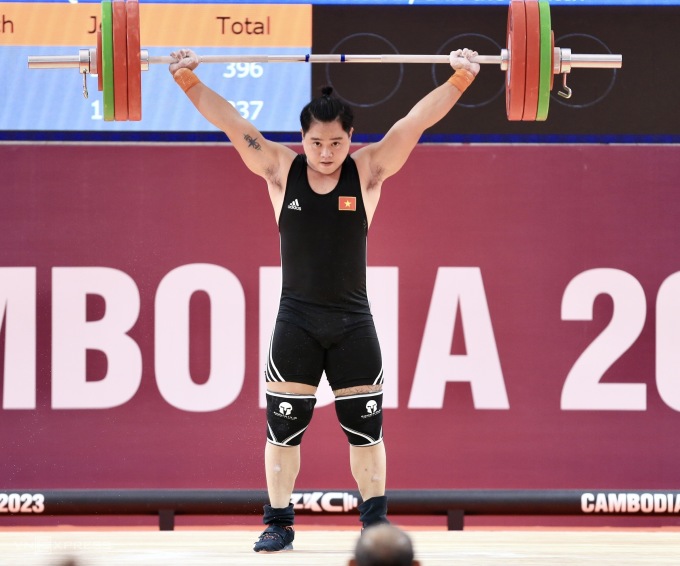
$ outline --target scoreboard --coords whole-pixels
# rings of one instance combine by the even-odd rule
[[[116,131],[195,132],[216,130],[195,109],[175,84],[165,65],[150,65],[149,70],[142,73],[143,113],[141,122],[103,122],[102,93],[98,91],[96,77],[88,78],[88,101],[83,99],[82,76],[74,69],[51,69],[31,70],[27,68],[28,55],[76,55],[79,48],[95,47],[101,9],[99,3],[54,3],[0,3],[0,24],[7,31],[0,36],[0,65],[7,79],[0,84],[0,130]],[[172,50],[189,46],[201,55],[286,54],[310,53],[311,49],[312,14],[310,5],[218,4],[150,4],[140,3],[142,49],[148,49],[150,56],[169,55]],[[231,63],[202,65],[199,72],[202,79],[226,98],[261,131],[274,132],[298,131],[299,127],[297,112],[309,101],[311,69],[309,65],[285,64]]]

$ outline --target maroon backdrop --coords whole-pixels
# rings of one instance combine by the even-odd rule
[[[418,146],[404,170],[387,182],[369,236],[369,266],[397,267],[398,301],[398,343],[386,347],[398,355],[396,406],[384,410],[390,488],[676,489],[680,457],[675,447],[680,406],[680,283],[673,275],[680,271],[680,147],[664,146],[509,146]],[[4,386],[0,416],[0,491],[54,488],[263,488],[264,411],[260,406],[260,268],[278,265],[278,234],[264,183],[247,171],[229,145],[26,145],[1,145],[0,264],[0,367]],[[126,339],[124,327],[116,333],[129,368],[141,362],[139,386],[118,406],[70,408],[68,380],[80,377],[54,348],[86,360],[87,384],[110,382],[116,355],[85,346],[98,321],[111,321],[118,314],[133,324]],[[318,407],[304,443],[299,488],[354,488],[347,461],[347,447],[331,406]],[[190,411],[169,402],[156,377],[165,355],[181,361],[181,355],[158,346],[181,343],[187,332],[188,367],[177,367],[179,383],[190,371],[195,391],[216,383],[231,391],[222,408]],[[192,270],[197,264],[229,280],[222,303],[207,292],[194,292],[187,310],[157,298],[160,282],[177,268]],[[102,273],[111,290],[99,293],[88,282],[89,274]],[[34,407],[14,408],[12,404],[31,403],[31,364],[35,363]],[[158,320],[180,330],[176,343],[166,336],[175,331],[157,327]],[[54,364],[61,364],[58,392],[53,391]],[[233,342],[210,347],[211,335]],[[235,375],[217,375],[220,367],[233,367]],[[213,322],[231,327],[227,334],[210,326]],[[224,348],[222,363],[215,360],[215,349]],[[165,379],[173,382],[172,369],[164,368]]]

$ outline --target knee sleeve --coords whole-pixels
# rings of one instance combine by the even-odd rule
[[[371,446],[379,443],[382,439],[382,406],[383,392],[375,392],[337,397],[335,401],[336,413],[340,424],[352,446]]]
[[[276,393],[268,391],[266,395],[267,399],[267,438],[270,443],[280,446],[295,446],[300,445],[302,437],[312,418],[316,398],[312,395],[299,395]]]

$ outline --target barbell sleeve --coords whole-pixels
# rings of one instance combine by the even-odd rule
[[[571,68],[622,68],[622,55],[618,54],[575,54],[571,53]]]
[[[63,55],[57,55],[53,56],[28,56],[28,69],[54,69],[79,68],[80,64],[80,60],[79,56]]]

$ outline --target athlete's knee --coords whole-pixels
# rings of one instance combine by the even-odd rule
[[[316,400],[315,395],[306,395],[282,393],[267,391],[267,439],[270,443],[280,446],[295,446],[300,445],[303,435],[311,421]]]
[[[371,384],[367,385],[355,385],[350,387],[335,389],[334,388],[333,392],[336,398],[344,396],[349,396],[357,394],[372,393],[379,392],[383,390],[382,384]]]
[[[383,421],[382,410],[382,403],[383,395],[382,391],[369,392],[335,397],[335,404],[336,413],[340,424],[352,446],[372,446],[382,441],[382,425]]]

